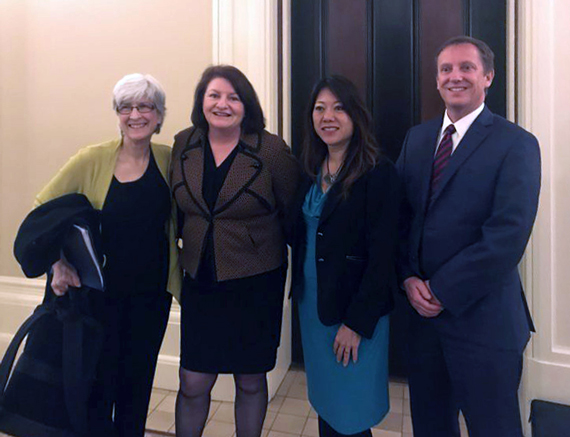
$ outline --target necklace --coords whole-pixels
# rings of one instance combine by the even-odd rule
[[[342,169],[344,162],[340,165],[336,172],[332,173],[331,173],[329,165],[329,155],[327,155],[326,162],[327,173],[323,177],[324,182],[329,186],[334,184],[338,178],[339,174]]]

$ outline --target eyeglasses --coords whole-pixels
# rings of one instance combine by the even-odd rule
[[[155,105],[150,103],[141,103],[137,105],[123,105],[118,107],[117,111],[118,113],[123,115],[127,115],[132,113],[133,109],[138,109],[136,110],[140,113],[148,113],[152,112],[155,108]]]

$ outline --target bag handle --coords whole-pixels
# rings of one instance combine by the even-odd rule
[[[33,314],[23,323],[14,336],[8,347],[0,365],[0,405],[2,404],[8,380],[12,370],[16,356],[21,344],[33,326],[43,317],[54,310],[46,304],[41,304],[35,309]]]

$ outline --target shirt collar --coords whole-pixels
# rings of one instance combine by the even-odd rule
[[[456,131],[456,135],[457,144],[463,137],[469,129],[471,125],[484,109],[485,105],[483,102],[479,107],[454,123],[449,118],[447,110],[446,110],[444,115],[442,127],[440,133],[440,137],[447,127],[452,123],[455,127]]]

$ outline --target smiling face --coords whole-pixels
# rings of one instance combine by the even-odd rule
[[[313,124],[315,131],[325,144],[330,147],[338,147],[346,148],[351,140],[354,130],[353,122],[349,115],[345,112],[343,105],[333,93],[327,88],[323,88],[319,93],[315,101],[312,114]]]
[[[440,53],[437,60],[437,88],[446,106],[450,119],[454,122],[475,110],[484,102],[486,90],[491,85],[494,75],[494,71],[485,72],[478,49],[473,44],[466,43],[448,46]]]
[[[131,107],[138,107],[131,110],[130,114],[124,114],[118,113],[120,129],[123,135],[123,141],[135,143],[148,143],[155,132],[159,123],[162,123],[162,118],[158,113],[153,103],[149,100],[142,100],[134,102],[126,102],[120,106]],[[148,107],[152,108],[150,112],[141,113],[137,108],[143,108]]]
[[[211,80],[206,89],[203,100],[203,112],[210,130],[222,130],[225,132],[240,131],[242,122],[245,115],[245,108],[239,96],[229,81],[220,77]]]

